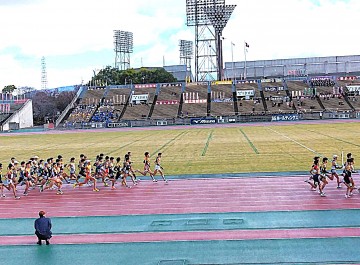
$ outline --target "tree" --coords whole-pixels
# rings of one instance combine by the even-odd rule
[[[58,117],[58,113],[60,113],[64,110],[74,97],[76,93],[75,91],[68,92],[52,93],[47,93],[43,91],[37,91],[32,95],[33,107],[34,125],[41,125],[48,120],[54,122]]]
[[[8,85],[6,86],[2,89],[2,93],[6,93],[10,94],[14,93],[12,92],[17,89],[15,85]]]
[[[19,87],[17,90],[19,95],[28,94],[33,93],[31,92],[35,91],[35,88],[26,86],[24,87]]]
[[[177,79],[163,68],[154,68],[150,69],[146,68],[134,69],[121,70],[108,66],[101,70],[100,70],[96,76],[92,77],[91,81],[88,82],[88,85],[95,85],[99,86],[112,85],[120,85],[132,83],[134,84],[149,83],[168,83],[177,82]]]

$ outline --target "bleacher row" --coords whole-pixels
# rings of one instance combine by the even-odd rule
[[[338,82],[335,88],[332,83],[326,82],[289,81],[285,83],[274,80],[262,84],[260,89],[258,83],[236,83],[236,91],[254,91],[250,97],[237,97],[237,104],[234,104],[232,84],[211,84],[211,94],[208,95],[208,86],[204,84],[187,84],[183,92],[181,86],[174,86],[160,87],[160,91],[156,93],[157,89],[153,86],[145,87],[137,86],[132,93],[131,88],[108,88],[88,89],[84,96],[80,99],[77,106],[68,117],[66,122],[118,122],[124,120],[161,119],[171,119],[181,117],[227,116],[238,115],[257,115],[273,113],[296,113],[307,112],[340,111],[346,110],[351,111],[360,110],[359,95],[348,97],[345,88],[350,82]],[[131,95],[146,95],[146,100],[134,102],[130,101]],[[207,102],[210,97],[210,104]]]

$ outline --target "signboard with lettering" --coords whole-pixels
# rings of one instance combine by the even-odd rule
[[[133,86],[136,88],[156,88],[157,86],[157,84],[137,84]]]
[[[216,124],[217,122],[218,121],[214,118],[192,118],[190,121],[192,125],[207,124]]]
[[[129,126],[127,122],[123,122],[119,123],[108,123],[107,126],[109,128],[116,128],[127,127]]]
[[[346,86],[349,92],[355,92],[360,91],[360,85],[348,85],[350,86]]]
[[[264,87],[264,91],[268,92],[272,92],[283,91],[284,89],[284,87],[282,86],[277,87],[275,86],[267,86],[269,87]]]
[[[172,105],[179,104],[180,101],[178,100],[157,100],[156,103],[156,105]]]
[[[272,115],[272,121],[298,121],[299,119],[299,114],[279,114],[275,115]]]
[[[131,97],[131,101],[147,101],[149,96],[148,94],[144,94],[134,95],[134,93]]]
[[[232,83],[232,81],[214,81],[210,84],[215,85],[231,85]]]
[[[349,80],[350,81],[355,80],[358,78],[355,76],[345,76],[341,77],[338,77],[338,80],[341,81],[348,81]]]
[[[162,87],[179,87],[183,85],[180,83],[163,83],[159,85]]]
[[[244,97],[248,96],[249,97],[253,97],[255,94],[254,90],[238,90],[236,91],[237,93],[237,97]]]

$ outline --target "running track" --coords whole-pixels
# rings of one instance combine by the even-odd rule
[[[38,190],[32,190],[28,197],[15,200],[8,195],[7,199],[0,199],[0,253],[18,253],[23,250],[22,245],[32,245],[26,255],[46,255],[46,246],[34,246],[34,236],[18,227],[18,235],[7,235],[7,227],[28,222],[32,223],[40,209],[44,209],[49,217],[53,217],[55,227],[57,222],[61,223],[62,217],[73,217],[73,224],[80,220],[89,232],[77,232],[72,230],[67,234],[55,234],[50,249],[69,251],[76,246],[87,253],[95,246],[99,250],[106,243],[111,243],[107,248],[122,249],[132,245],[144,252],[136,252],[139,257],[126,259],[122,264],[242,264],[277,263],[306,264],[355,264],[360,263],[360,218],[356,218],[360,212],[360,193],[348,199],[344,197],[345,189],[336,189],[336,182],[330,182],[326,189],[327,197],[320,197],[318,193],[309,189],[309,185],[303,182],[308,176],[289,176],[271,177],[260,177],[185,179],[170,179],[169,184],[163,182],[153,183],[148,180],[141,181],[139,185],[130,189],[121,187],[114,191],[100,185],[100,193],[92,192],[91,187],[74,188],[66,185],[63,196],[55,195],[55,191],[46,191],[40,194]],[[98,230],[91,219],[97,216],[106,223],[125,215],[131,218],[128,225],[142,221],[136,231],[122,232],[112,229],[102,232]],[[83,254],[80,261],[86,264],[96,264],[101,261],[100,256]],[[320,244],[324,245],[321,257],[302,253],[307,247],[310,252]],[[260,229],[250,225],[250,216],[263,223]],[[143,219],[154,216],[156,226],[147,224]],[[187,218],[187,227],[179,225],[179,221],[182,217]],[[125,222],[114,222],[114,226],[127,227]],[[157,252],[158,247],[167,249],[168,253]],[[25,257],[9,264],[15,264],[26,261]],[[286,222],[287,229],[278,225],[279,221]],[[325,220],[318,219],[318,214],[325,215]],[[149,253],[147,249],[153,249],[156,253]],[[347,249],[346,256],[342,251],[343,247]],[[114,264],[110,254],[109,264]],[[130,257],[127,252],[122,258]],[[218,250],[217,256],[210,258]],[[212,217],[203,217],[207,213]],[[243,215],[243,220],[237,217]],[[140,257],[144,261],[139,263]],[[150,226],[153,231],[148,231]],[[144,250],[143,243],[147,246]]]

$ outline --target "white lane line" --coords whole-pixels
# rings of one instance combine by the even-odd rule
[[[269,130],[270,130],[275,133],[293,142],[309,151],[314,153],[320,156],[322,156],[322,155],[318,153],[318,152],[310,148],[295,140],[273,129],[265,127]]]

